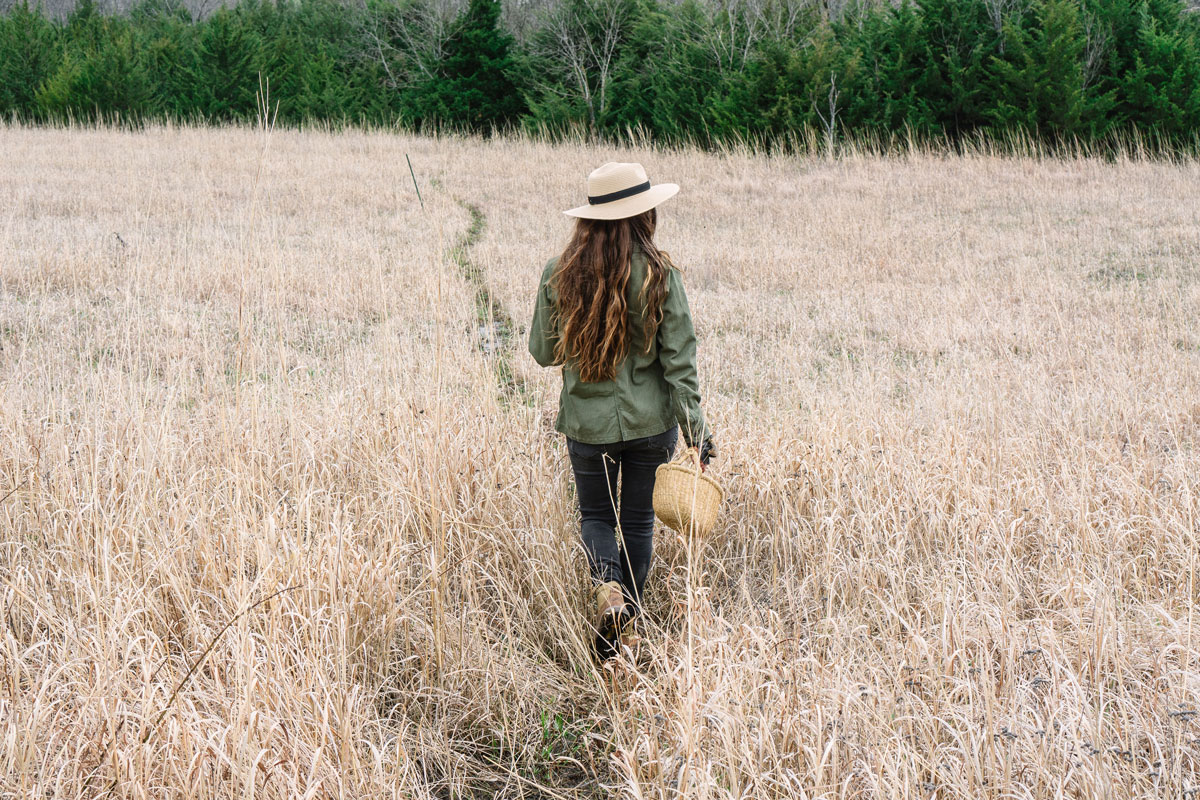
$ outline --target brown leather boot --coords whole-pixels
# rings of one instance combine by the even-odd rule
[[[637,632],[635,624],[631,622],[624,627],[619,638],[621,649],[629,648],[632,656],[636,658],[639,654],[645,639]]]
[[[629,607],[625,602],[623,590],[621,584],[615,581],[610,581],[600,585],[596,590],[597,617],[595,626],[599,637],[611,645],[616,643],[624,627],[631,615]]]

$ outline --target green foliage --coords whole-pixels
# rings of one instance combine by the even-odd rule
[[[62,57],[58,29],[37,10],[31,10],[26,2],[12,9],[8,15],[0,18],[0,116],[17,115],[31,118],[37,111],[36,98],[37,90],[57,69]]]
[[[190,70],[193,88],[192,95],[196,112],[206,119],[222,121],[252,118],[257,110],[257,97],[264,52],[262,39],[254,28],[254,15],[259,10],[257,6],[248,4],[232,9],[221,8],[201,24],[197,40],[197,58]]]
[[[1023,27],[1020,20],[1010,20],[1004,29],[1006,48],[1005,55],[992,57],[996,79],[995,100],[989,114],[999,128],[1040,132],[1060,138],[1083,138],[1090,107],[1084,91],[1083,56],[1085,44],[1078,5],[1071,0],[1036,0],[1030,10],[1031,24]]]
[[[142,51],[142,60],[146,73],[151,76],[153,96],[152,107],[160,114],[179,119],[197,116],[196,101],[195,70],[198,57],[197,48],[198,26],[194,25],[191,16],[182,7],[171,4],[170,0],[147,0],[132,12],[132,18],[139,35]]]
[[[445,123],[481,132],[510,127],[528,107],[513,79],[518,65],[509,52],[513,39],[500,28],[500,0],[469,0],[469,6],[456,22],[454,31],[445,45],[443,57],[433,73],[416,87],[406,102],[406,116],[412,122]]]
[[[616,84],[622,69],[622,63],[632,46],[631,34],[643,16],[636,0],[560,0],[545,13],[542,26],[533,38],[526,56],[525,73],[531,77],[528,100],[536,125],[553,130],[584,128],[594,134],[614,130],[614,107],[620,105]]]
[[[929,27],[924,16],[907,0],[899,6],[869,13],[855,36],[859,50],[862,75],[862,89],[850,101],[845,115],[856,126],[884,132],[910,131],[928,136],[939,129],[938,108],[931,100],[940,84],[940,74]],[[844,36],[854,36],[854,31],[847,31]]]
[[[1186,10],[1183,0],[1028,0],[1009,5],[983,0],[901,0],[899,5],[882,2],[830,21],[812,4],[801,14],[774,0],[750,6],[695,0],[555,0],[516,42],[502,27],[500,0],[469,0],[458,18],[447,19],[430,0],[370,0],[354,7],[335,0],[246,0],[196,19],[176,0],[144,0],[126,15],[101,15],[93,0],[82,0],[67,20],[56,20],[24,0],[0,17],[0,114],[32,119],[95,118],[243,121],[255,119],[263,86],[281,123],[440,125],[481,133],[523,125],[530,129],[612,136],[634,131],[663,142],[783,141],[815,133],[830,148],[846,136],[948,138],[1021,134],[1050,143],[1095,143],[1136,130],[1161,147],[1196,147],[1200,120],[1200,12]]]
[[[731,132],[730,120],[723,116],[721,99],[729,93],[734,77],[731,73],[732,66],[713,42],[703,42],[687,35],[688,31],[707,24],[703,11],[695,0],[686,0],[672,13],[652,2],[641,2],[631,8],[629,31],[622,53],[616,63],[612,80],[612,100],[602,121],[609,129],[651,131],[668,140],[695,138],[706,141],[724,138]]]
[[[814,33],[810,47],[796,52],[790,61],[786,76],[786,99],[797,98],[801,102],[790,105],[792,117],[785,122],[785,129],[791,129],[804,126],[824,129],[831,140],[839,129],[845,127],[845,112],[848,102],[865,95],[863,53],[852,38],[839,36],[836,26],[823,26]]]
[[[105,118],[136,119],[152,110],[153,91],[131,23],[126,18],[101,16],[90,0],[84,0],[67,22],[67,46],[55,71],[47,77],[36,93],[37,108],[42,115],[54,118],[96,116]]]
[[[1121,110],[1126,118],[1136,121],[1139,127],[1149,129],[1176,141],[1186,141],[1200,129],[1200,34],[1195,25],[1187,26],[1173,24],[1178,17],[1168,13],[1163,20],[1153,15],[1147,3],[1139,7],[1139,21],[1131,63],[1119,80],[1119,96],[1122,100]]]
[[[935,126],[953,137],[968,135],[987,125],[989,104],[987,66],[991,57],[1001,50],[1000,33],[983,0],[923,0],[921,6],[925,43],[931,63],[929,79],[923,96],[934,113]]]

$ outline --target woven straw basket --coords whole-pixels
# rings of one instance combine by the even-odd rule
[[[655,514],[666,525],[681,533],[693,533],[703,538],[713,529],[724,493],[720,484],[701,470],[699,453],[690,447],[672,461],[661,465],[657,468],[652,500]]]

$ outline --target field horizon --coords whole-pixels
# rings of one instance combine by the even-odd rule
[[[1200,638],[1197,633],[1200,485],[1200,161],[846,152],[835,158],[347,131],[152,126],[142,130],[0,127],[0,345],[0,797],[359,798],[1189,798],[1200,792]],[[711,469],[728,494],[716,532],[690,542],[660,527],[649,582],[645,647],[599,667],[590,656],[588,584],[563,439],[552,430],[560,379],[525,353],[525,334],[542,265],[562,248],[589,169],[609,160],[642,161],[652,180],[680,183],[681,194],[660,209],[658,242],[681,267],[699,338],[701,394],[722,453]]]

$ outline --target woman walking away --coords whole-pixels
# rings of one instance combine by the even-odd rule
[[[654,519],[652,499],[656,468],[672,457],[681,428],[687,447],[698,447],[703,466],[717,453],[701,411],[696,362],[696,339],[681,276],[666,253],[655,247],[656,207],[679,191],[675,184],[651,185],[641,164],[608,163],[592,172],[587,179],[588,204],[563,213],[576,218],[573,234],[562,254],[548,263],[542,275],[529,337],[529,351],[541,366],[562,365],[563,384],[556,429],[564,434],[576,484],[585,553],[595,582],[597,647],[601,657],[613,655],[638,611],[652,554]]]

